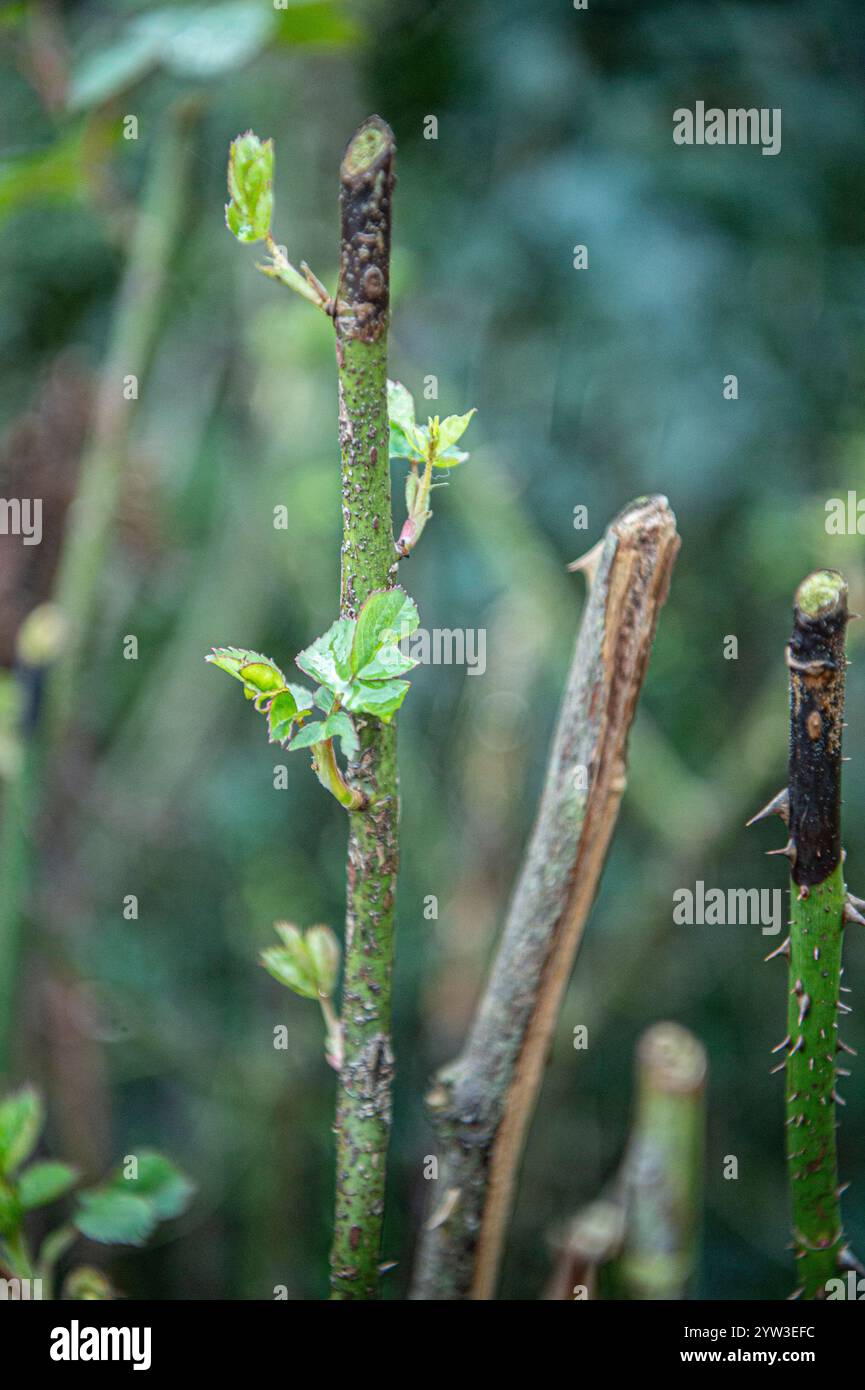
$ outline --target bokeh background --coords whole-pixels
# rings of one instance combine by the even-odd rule
[[[478,407],[468,463],[437,498],[435,519],[403,575],[428,627],[486,629],[487,673],[420,667],[400,722],[403,828],[395,1018],[398,1071],[386,1236],[390,1297],[403,1296],[425,1193],[422,1158],[434,1150],[422,1103],[430,1073],[457,1052],[484,976],[533,811],[581,605],[583,579],[564,570],[632,496],[659,490],[671,499],[684,541],[633,735],[629,785],[612,854],[567,997],[523,1168],[501,1293],[537,1298],[550,1271],[549,1231],[597,1195],[616,1168],[630,1126],[633,1043],[649,1021],[673,1017],[704,1040],[711,1065],[701,1298],[783,1298],[790,1290],[781,1079],[769,1077],[768,1049],[784,1032],[784,968],[760,963],[774,940],[753,927],[674,927],[671,895],[682,886],[783,887],[776,828],[743,829],[745,819],[785,780],[787,639],[794,585],[817,564],[845,569],[857,608],[865,602],[862,538],[826,535],[825,501],[865,487],[863,396],[865,34],[856,2],[701,3],[484,0],[174,4],[33,2],[0,8],[0,422],[0,492],[45,499],[42,546],[0,538],[1,767],[8,816],[21,749],[14,668],[19,623],[51,590],[82,460],[93,450],[95,391],[136,372],[140,389],[109,445],[122,451],[122,482],[87,639],[87,663],[61,754],[45,772],[15,985],[18,1020],[7,1080],[34,1079],[49,1098],[49,1147],[97,1175],[138,1142],[168,1149],[199,1185],[194,1207],[146,1253],[105,1255],[118,1286],[134,1298],[323,1297],[327,1288],[334,1078],[323,1062],[318,1010],[283,990],[256,963],[277,918],[342,926],[345,820],[299,758],[279,757],[233,685],[202,662],[211,644],[248,644],[285,662],[333,619],[337,602],[340,511],[332,334],[324,318],[254,271],[255,255],[223,228],[227,144],[246,127],[276,139],[276,237],[333,285],[338,233],[337,166],[345,139],[372,110],[392,123],[399,147],[391,371],[416,392],[435,373],[441,414]],[[782,153],[673,145],[672,111],[700,99],[709,105],[783,108]],[[851,888],[865,885],[865,680],[860,629],[852,625],[844,821]],[[864,1246],[865,1084],[854,1062],[839,1141],[852,1243]],[[156,263],[135,287],[134,227],[146,214]],[[846,982],[865,972],[865,945],[850,931]],[[865,1047],[861,1014],[852,1014],[847,1041]],[[589,1026],[589,1050],[573,1051],[573,1027]],[[288,790],[273,789],[274,762],[288,765]],[[723,399],[725,374],[738,375],[739,399]],[[575,244],[588,246],[589,269],[572,268]],[[139,897],[138,921],[122,918],[127,894]],[[117,330],[124,295],[138,317]],[[289,1050],[272,1046],[277,1025],[289,1028]],[[721,1176],[729,1154],[739,1157],[738,1180]],[[122,657],[127,635],[138,637],[138,661]],[[574,507],[588,507],[588,529],[574,529]]]

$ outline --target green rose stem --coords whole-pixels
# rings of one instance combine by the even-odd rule
[[[631,1300],[683,1299],[689,1296],[698,1259],[706,1110],[707,1053],[698,1037],[672,1021],[651,1025],[640,1037],[636,1050],[636,1099],[633,1122],[621,1167],[608,1192],[585,1208],[556,1236],[557,1262],[546,1297],[552,1300],[615,1298]]]
[[[630,1300],[687,1298],[695,1270],[699,1239],[705,1116],[706,1052],[698,1038],[678,1024],[665,1022],[651,1026],[640,1039],[637,1051],[637,1099],[634,1125],[623,1167],[624,1241],[617,1269],[617,1295]]]
[[[390,1034],[394,904],[398,862],[398,793],[395,726],[367,716],[357,720],[361,745],[353,775],[367,799],[367,808],[349,812],[345,962],[342,1002],[344,1056],[338,1084],[335,1221],[331,1261],[334,1299],[370,1299],[378,1290],[393,1068]],[[375,116],[364,122],[349,142],[341,166],[341,243],[336,322],[343,519],[341,615],[354,618],[370,592],[393,587],[398,561],[393,540],[388,449],[387,344],[394,140],[388,125]]]
[[[848,1074],[837,1066],[837,1053],[848,1050],[838,1037],[838,1016],[849,1011],[841,999],[842,949],[845,921],[860,918],[844,887],[840,826],[842,741],[846,660],[847,586],[836,571],[818,571],[802,581],[795,598],[793,634],[786,654],[790,677],[789,786],[753,819],[777,812],[789,824],[789,841],[779,852],[789,858],[791,869],[791,935],[769,958],[785,955],[789,960],[788,1033],[774,1051],[785,1053],[776,1070],[786,1071],[787,1153],[793,1217],[793,1246],[797,1263],[797,1297],[824,1298],[827,1281],[855,1263],[845,1245],[841,1218],[836,1143],[836,1076]]]
[[[55,771],[78,709],[81,668],[96,614],[100,582],[119,496],[136,400],[123,400],[124,377],[135,376],[141,385],[155,343],[165,301],[168,267],[177,242],[184,209],[189,155],[189,125],[197,117],[198,103],[184,100],[170,113],[165,127],[155,142],[154,157],[131,243],[101,380],[91,438],[82,464],[60,560],[52,627],[59,627],[60,642],[51,641],[52,658],[36,668],[25,660],[23,676],[45,681],[43,709],[22,733],[21,769],[5,787],[0,862],[0,1076],[8,1075],[15,1016],[21,929],[33,875],[41,785],[48,770]]]

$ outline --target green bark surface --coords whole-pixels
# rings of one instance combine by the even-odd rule
[[[844,1244],[838,1189],[835,1093],[838,1009],[843,937],[842,917],[845,894],[841,864],[824,883],[812,887],[807,898],[799,899],[795,889],[791,892],[790,985],[788,1008],[788,1035],[791,1040],[787,1064],[787,1150],[793,1209],[794,1240],[799,1285],[807,1299],[824,1294],[827,1280],[839,1275],[838,1256]]]
[[[394,907],[398,860],[398,792],[395,726],[367,717],[357,721],[361,747],[349,778],[368,798],[366,809],[349,814],[345,961],[342,1004],[344,1059],[338,1083],[336,1204],[331,1262],[334,1299],[373,1299],[378,1290],[393,1068],[390,1037]],[[393,540],[388,446],[387,373],[388,280],[394,142],[389,128],[374,116],[354,136],[344,157],[341,174],[342,239],[338,312],[336,316],[343,521],[341,616],[354,617],[370,592],[394,585],[398,561]]]

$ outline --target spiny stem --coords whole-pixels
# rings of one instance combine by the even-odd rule
[[[797,590],[793,634],[787,652],[790,681],[789,836],[786,852],[791,862],[791,927],[786,1072],[787,1147],[798,1285],[801,1296],[811,1299],[825,1296],[827,1280],[837,1276],[844,1243],[839,1200],[836,1143],[836,1058],[845,900],[840,825],[841,753],[846,663],[847,587],[840,573],[822,570],[808,577]]]
[[[359,728],[360,750],[353,777],[367,799],[367,809],[349,813],[345,962],[342,1007],[343,1055],[337,1102],[337,1187],[331,1266],[334,1299],[367,1299],[377,1296],[393,1069],[390,1035],[394,901],[398,863],[398,795],[395,726],[368,717]],[[387,123],[373,116],[360,127],[349,143],[341,167],[341,235],[339,309],[336,317],[343,521],[341,614],[353,618],[369,594],[394,584],[398,559],[393,542],[388,451],[387,344],[394,140]]]

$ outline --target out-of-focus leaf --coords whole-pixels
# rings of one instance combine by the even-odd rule
[[[79,1175],[76,1169],[62,1162],[45,1161],[32,1164],[21,1172],[17,1181],[18,1192],[22,1207],[25,1211],[38,1208],[56,1200],[70,1190],[78,1180]]]
[[[139,1246],[144,1244],[158,1224],[158,1218],[152,1202],[142,1196],[107,1188],[79,1194],[79,1206],[74,1218],[74,1225],[85,1236],[100,1243]]]
[[[318,991],[328,997],[332,995],[336,984],[339,968],[341,952],[338,940],[331,928],[325,925],[317,925],[308,929],[305,934],[305,943],[307,951],[315,969]]]
[[[7,1098],[0,1106],[0,1174],[11,1175],[29,1157],[36,1145],[45,1118],[41,1098],[33,1087],[26,1086]]]
[[[114,1298],[115,1292],[109,1279],[103,1272],[92,1266],[83,1265],[72,1269],[66,1277],[63,1284],[63,1299],[71,1301],[109,1301]]]
[[[188,22],[163,43],[161,59],[167,68],[181,76],[202,79],[216,77],[248,62],[263,48],[276,31],[276,13],[272,7],[238,0],[233,3],[220,4],[198,12],[190,11]]]
[[[78,63],[70,88],[68,107],[73,110],[83,110],[104,103],[160,65],[182,77],[205,79],[216,78],[250,61],[277,33],[277,14],[271,6],[246,0],[232,0],[212,6],[186,6],[158,8],[132,17],[109,42],[103,42]]]
[[[71,111],[78,111],[100,105],[144,76],[158,61],[164,34],[158,25],[145,26],[136,20],[125,26],[113,43],[98,47],[78,65],[73,75],[66,104]]]
[[[282,940],[282,945],[266,948],[261,954],[261,961],[270,974],[282,984],[303,997],[318,998],[318,982],[315,964],[299,929],[291,923],[276,923],[276,929]]]
[[[329,0],[281,0],[277,12],[278,23],[276,32],[278,41],[296,45],[304,44],[328,46],[340,46],[358,43],[364,36],[364,30],[355,19],[347,14],[345,5]]]
[[[111,1180],[111,1187],[116,1191],[131,1192],[134,1196],[145,1197],[152,1203],[155,1214],[160,1221],[177,1217],[185,1211],[194,1193],[194,1185],[168,1157],[154,1150],[142,1150],[137,1155],[137,1176],[125,1177],[119,1169]]]
[[[86,1236],[101,1243],[142,1245],[160,1222],[180,1215],[187,1208],[195,1187],[167,1157],[152,1150],[146,1150],[136,1155],[137,1169],[135,1176],[126,1177],[124,1167],[118,1168],[102,1186],[80,1194],[74,1224]]]
[[[85,185],[82,169],[81,130],[75,130],[57,141],[45,150],[20,156],[0,162],[0,218],[10,215],[18,209],[40,201],[76,199],[82,195]]]

